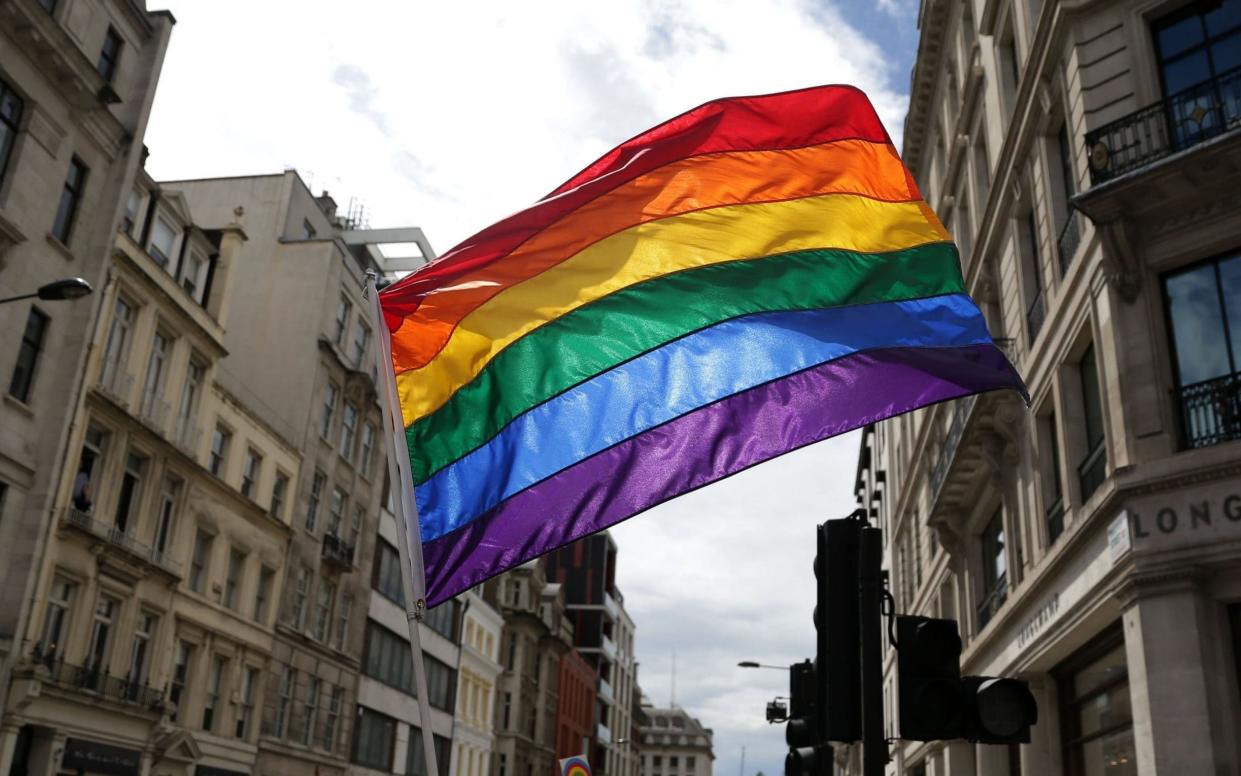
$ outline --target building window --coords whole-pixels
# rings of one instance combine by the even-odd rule
[[[1241,385],[1241,253],[1201,264],[1164,276],[1163,289],[1175,361],[1176,392],[1182,448],[1200,448],[1241,438],[1241,399],[1237,391]]]
[[[177,237],[177,229],[162,216],[157,216],[151,228],[147,252],[158,265],[167,270],[171,262]]]
[[[349,545],[351,549],[351,562],[356,563],[358,557],[361,540],[361,527],[365,513],[365,509],[364,505],[359,504],[354,507],[350,530],[349,541]]]
[[[221,656],[213,654],[208,676],[201,728],[208,732],[214,732],[214,725],[216,721],[216,711],[220,704],[222,685],[226,668],[226,660]]]
[[[335,321],[335,325],[333,337],[333,341],[343,349],[350,316],[352,308],[352,305],[348,298],[342,294],[339,301]]]
[[[345,401],[342,421],[339,454],[348,461],[351,457],[355,438],[357,420],[357,407],[352,402]]]
[[[23,112],[24,102],[4,81],[0,80],[0,183],[3,183],[12,149],[15,142]]]
[[[63,657],[62,650],[63,644],[62,640],[66,635],[66,625],[75,587],[72,583],[62,577],[56,576],[53,581],[48,596],[41,639],[37,648],[36,657],[41,661],[49,664]]]
[[[242,740],[247,739],[249,732],[249,723],[253,716],[255,700],[255,687],[258,681],[258,668],[246,667],[243,672],[239,706],[235,723],[235,737]]]
[[[185,263],[181,270],[181,285],[188,295],[201,305],[205,288],[205,278],[208,264],[206,259],[196,250],[191,250],[186,258]]]
[[[313,477],[305,522],[305,527],[307,531],[313,532],[317,524],[317,514],[322,498],[322,493],[325,483],[325,476],[321,471],[316,471]]]
[[[512,696],[512,692],[505,692],[503,701],[502,724],[502,729],[507,730],[511,730],[511,718]]]
[[[140,410],[143,417],[158,425],[162,423],[166,406],[162,397],[165,369],[168,361],[170,346],[169,338],[157,330],[153,337],[143,388],[142,401]]]
[[[74,156],[71,161],[57,209],[52,229],[52,235],[64,245],[68,245],[85,185],[89,170],[81,160]]]
[[[318,704],[322,681],[318,676],[310,676],[308,682],[308,687],[303,716],[304,724],[302,732],[302,745],[310,746],[315,736],[315,729],[317,722]]]
[[[166,475],[161,486],[154,549],[161,557],[166,555],[170,550],[174,528],[176,510],[183,481],[171,475]]]
[[[262,624],[266,623],[269,603],[274,582],[275,571],[264,565],[261,569],[258,585],[256,590],[254,608],[254,620]]]
[[[325,440],[329,440],[331,432],[333,419],[340,387],[335,383],[329,380],[325,388],[323,403],[323,408],[321,430],[321,437]]]
[[[365,649],[364,673],[370,677],[399,690],[408,695],[415,695],[415,690],[410,645],[406,639],[368,619]]]
[[[241,484],[241,493],[244,497],[253,499],[257,489],[257,481],[260,475],[263,457],[252,448],[248,448],[243,461],[243,470]]]
[[[314,629],[314,638],[322,643],[327,641],[331,609],[335,591],[335,585],[325,579],[320,581],[317,593]]]
[[[145,685],[147,678],[148,658],[151,640],[155,631],[156,617],[146,612],[140,612],[138,617],[131,649],[130,662],[125,695],[129,700],[137,700],[140,695],[140,689]]]
[[[428,686],[428,700],[432,706],[452,713],[453,692],[456,681],[456,672],[446,664],[427,654],[425,658],[426,677]]]
[[[123,46],[122,38],[114,27],[108,26],[97,62],[97,71],[109,84],[113,81]]]
[[[289,717],[289,710],[291,705],[296,684],[297,671],[289,666],[284,666],[281,677],[275,722],[275,737],[284,738],[287,732]]]
[[[1078,467],[1079,482],[1081,493],[1081,500],[1084,504],[1105,479],[1106,451],[1102,404],[1098,378],[1097,364],[1093,344],[1088,347],[1079,364],[1082,402],[1085,419],[1085,431],[1086,453]]]
[[[1018,226],[1021,249],[1021,260],[1026,268],[1027,287],[1026,318],[1027,347],[1032,348],[1042,327],[1045,317],[1045,305],[1043,293],[1041,258],[1038,247],[1038,233],[1034,210],[1030,210]]]
[[[335,751],[336,736],[339,725],[339,719],[343,702],[343,688],[339,686],[331,686],[329,694],[329,703],[320,747],[330,754]]]
[[[347,499],[343,490],[339,487],[334,487],[331,499],[330,507],[329,522],[327,526],[327,533],[336,537],[340,537],[341,526],[346,505]]]
[[[389,600],[404,607],[403,586],[398,551],[384,539],[379,538],[377,542],[375,569],[373,583],[373,588]]]
[[[451,641],[455,639],[456,607],[456,601],[450,599],[442,604],[428,610],[424,619],[424,623],[433,630]]]
[[[362,429],[360,451],[358,463],[359,472],[365,477],[369,477],[373,455],[376,430],[372,424],[366,422]]]
[[[383,771],[391,771],[393,763],[393,752],[397,720],[364,707],[360,707],[355,729],[353,751],[351,759],[354,764]]]
[[[1218,133],[1237,117],[1240,105],[1235,90],[1236,69],[1241,65],[1241,15],[1236,0],[1199,0],[1153,23],[1153,31],[1168,122],[1172,127],[1174,148],[1183,148]],[[1230,82],[1234,84],[1233,92],[1226,86]]]
[[[45,314],[32,306],[29,312],[18,351],[18,355],[12,375],[9,390],[10,395],[24,403],[29,403],[35,375],[44,345],[44,341],[50,318]]]
[[[217,426],[213,433],[212,443],[209,460],[209,469],[212,475],[223,478],[225,463],[232,434],[221,426]]]
[[[295,629],[299,630],[303,627],[310,575],[309,569],[305,566],[299,566],[294,584],[291,616],[292,624]]]
[[[370,336],[370,330],[366,325],[359,321],[355,331],[352,356],[354,363],[360,366],[364,357]]]
[[[422,729],[411,724],[409,732],[409,743],[407,751],[406,770],[406,776],[426,776],[427,772],[424,740]],[[433,734],[433,743],[439,776],[448,776],[451,753],[451,741],[447,738]],[[469,750],[469,760],[473,762],[474,752]],[[472,769],[466,769],[466,775],[472,776]]]
[[[128,534],[130,518],[136,514],[141,498],[141,487],[144,473],[148,459],[131,452],[126,459],[126,466],[122,478],[120,492],[114,518],[114,530],[120,534]]]
[[[1056,669],[1061,701],[1061,726],[1066,776],[1084,776],[1097,773],[1120,774],[1137,774],[1128,674],[1122,632],[1118,629],[1105,635],[1068,660],[1065,665]]]
[[[191,557],[189,580],[190,589],[200,594],[204,592],[210,553],[213,542],[213,537],[200,529],[196,535]]]
[[[289,481],[289,476],[282,472],[277,471],[274,478],[269,513],[275,519],[282,520]]]
[[[179,404],[177,422],[177,439],[183,447],[193,453],[197,445],[197,430],[195,424],[199,399],[206,369],[201,363],[191,358],[187,365],[186,377]]]
[[[233,610],[237,608],[239,590],[241,586],[246,558],[246,554],[235,548],[230,548],[229,557],[223,600],[224,606]]]
[[[95,612],[90,643],[88,647],[85,684],[89,689],[100,690],[102,675],[108,671],[109,657],[112,630],[120,605],[118,601],[108,596],[99,596]]]
[[[90,513],[93,508],[94,486],[94,478],[97,464],[101,460],[108,438],[108,434],[92,424],[88,426],[80,455],[78,471],[75,478],[72,495],[73,507],[83,513]]]
[[[312,240],[317,236],[317,232],[308,219],[303,219],[303,239],[308,240]]]
[[[337,608],[336,626],[334,642],[335,648],[340,651],[344,651],[346,645],[353,602],[353,596],[343,596]]]
[[[1046,498],[1045,520],[1046,524],[1048,546],[1053,545],[1062,533],[1065,508],[1061,476],[1061,459],[1057,417],[1054,411],[1047,416],[1043,429],[1043,436],[1050,454],[1047,464],[1050,468],[1045,481],[1051,483]]]
[[[137,189],[130,192],[126,201],[126,209],[123,218],[122,231],[132,238],[136,236],[140,217],[143,200],[142,194]]]
[[[1003,508],[997,510],[983,531],[981,537],[982,561],[982,586],[983,598],[978,607],[979,630],[983,629],[1007,598],[1007,563],[1005,533],[1003,523]]]
[[[172,678],[170,688],[169,699],[172,705],[171,718],[173,722],[177,722],[181,712],[181,700],[187,686],[191,661],[194,649],[193,645],[178,639]]]
[[[133,321],[133,309],[127,301],[118,295],[114,305],[114,313],[110,325],[104,353],[101,380],[102,386],[116,397],[123,399],[128,388],[123,377],[129,339]]]
[[[1073,169],[1073,157],[1067,124],[1063,124],[1057,134],[1055,153],[1058,163],[1059,184],[1058,197],[1053,197],[1053,205],[1058,225],[1057,245],[1062,275],[1066,272],[1078,246],[1080,234],[1077,230],[1071,198],[1076,194],[1075,175]]]

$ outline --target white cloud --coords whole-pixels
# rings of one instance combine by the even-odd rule
[[[148,135],[149,169],[157,179],[265,173],[296,166],[316,189],[329,189],[344,209],[352,196],[367,202],[373,226],[422,225],[438,252],[543,195],[616,143],[711,98],[785,90],[820,83],[851,83],[866,90],[897,143],[907,98],[887,87],[889,63],[877,44],[851,28],[833,7],[820,0],[635,0],[631,2],[437,3],[382,1],[168,0],[177,20]],[[717,770],[732,776],[742,744],[747,745],[747,772],[781,773],[783,732],[762,722],[765,701],[788,690],[784,673],[736,669],[741,658],[784,665],[812,654],[812,524],[850,511],[857,439],[850,435],[792,454],[658,508],[616,529],[621,589],[636,620],[642,685],[657,703],[668,701],[672,650],[678,653],[677,700],[717,732]]]

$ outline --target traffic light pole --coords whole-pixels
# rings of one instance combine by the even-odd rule
[[[866,527],[861,530],[859,553],[859,619],[861,660],[862,732],[863,776],[883,776],[889,759],[884,727],[882,661],[883,657],[881,608],[882,590],[882,540],[880,528]]]

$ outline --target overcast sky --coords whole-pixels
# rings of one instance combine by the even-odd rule
[[[868,92],[892,136],[899,143],[916,40],[916,0],[624,0],[561,2],[459,2],[274,0],[147,0],[150,8],[170,7],[177,19],[148,134],[149,170],[157,180],[267,173],[295,167],[315,190],[328,189],[343,209],[364,202],[372,227],[420,225],[438,252],[545,194],[616,143],[712,97],[770,92],[824,83],[852,83]],[[673,651],[676,655],[676,701],[716,731],[716,772],[722,776],[783,773],[783,728],[763,722],[764,701],[787,692],[786,673],[735,668],[742,658],[787,665],[813,650],[813,524],[849,512],[858,440],[854,433],[800,451],[658,508],[613,530],[620,549],[618,581],[636,625],[641,687],[658,705],[669,702]]]

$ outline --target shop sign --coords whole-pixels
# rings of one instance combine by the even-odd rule
[[[73,770],[110,776],[137,776],[140,771],[141,754],[139,751],[82,739],[67,738],[61,765],[62,770]]]
[[[1158,550],[1212,543],[1241,537],[1241,485],[1234,481],[1210,487],[1189,489],[1158,494],[1134,500],[1128,508],[1130,529],[1135,550],[1151,549]]]

